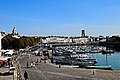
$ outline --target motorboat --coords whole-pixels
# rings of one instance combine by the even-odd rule
[[[112,50],[101,50],[102,54],[107,54],[114,53],[114,51]]]
[[[98,65],[100,66],[87,66],[88,69],[103,69],[108,70],[112,70],[112,69],[111,65],[106,65],[102,66]]]
[[[78,58],[78,55],[71,55],[71,56],[63,58],[56,60],[55,64],[56,62],[56,64],[69,65],[77,65],[81,67],[93,66],[94,65],[97,63],[97,60],[93,58],[90,58],[86,57],[86,55],[83,56],[85,57],[82,57]]]
[[[95,58],[90,57],[86,54],[72,54],[71,57],[73,57],[77,60],[83,62],[94,62],[95,64],[98,63],[98,60]]]

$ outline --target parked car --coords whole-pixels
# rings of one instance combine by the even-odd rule
[[[9,69],[9,73],[14,73],[14,70],[17,68],[13,67],[10,67]]]

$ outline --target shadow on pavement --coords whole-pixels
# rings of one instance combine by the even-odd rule
[[[0,71],[0,76],[4,76],[13,75],[13,73],[7,72],[1,73]]]

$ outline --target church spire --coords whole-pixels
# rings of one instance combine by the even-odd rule
[[[12,35],[18,35],[18,34],[15,27],[14,27],[12,31]]]

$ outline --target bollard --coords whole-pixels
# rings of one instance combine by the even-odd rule
[[[93,70],[93,74],[94,76],[94,72]]]
[[[61,68],[61,65],[59,65],[59,68]]]

